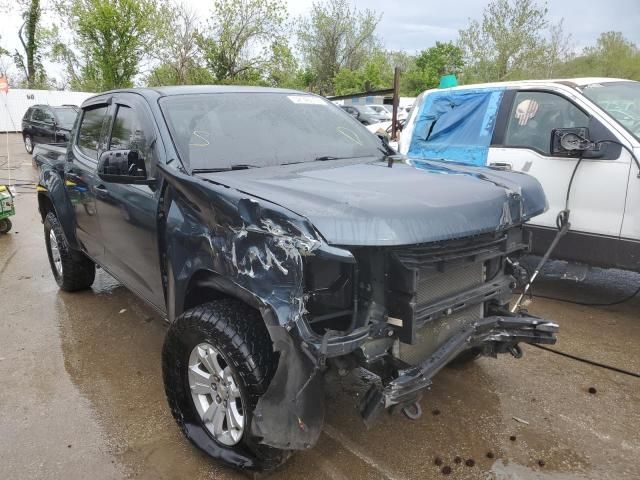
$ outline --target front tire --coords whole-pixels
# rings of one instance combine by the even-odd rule
[[[44,226],[45,241],[50,265],[55,281],[62,290],[70,292],[87,288],[91,286],[95,277],[95,264],[81,252],[74,251],[69,246],[67,242],[61,226],[57,218],[53,212],[49,212],[45,217]]]
[[[25,150],[30,154],[33,152],[34,146],[32,138],[29,134],[28,134],[24,136],[24,140]]]
[[[173,416],[186,437],[201,450],[228,463],[235,468],[259,471],[271,471],[284,462],[289,452],[259,444],[250,434],[252,417],[259,399],[266,391],[277,366],[277,356],[274,352],[269,334],[258,311],[235,299],[223,299],[196,307],[183,313],[169,328],[163,347],[163,374],[166,394]]]

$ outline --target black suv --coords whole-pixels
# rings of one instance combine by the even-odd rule
[[[45,105],[34,105],[27,110],[22,120],[22,131],[25,148],[28,153],[33,153],[34,144],[65,143],[68,141],[70,132],[78,112],[78,107],[74,105],[53,106]]]

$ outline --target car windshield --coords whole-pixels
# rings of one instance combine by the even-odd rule
[[[76,108],[68,107],[57,107],[54,108],[56,116],[60,126],[67,129],[71,129],[75,121],[77,114]]]
[[[625,82],[613,82],[599,83],[588,85],[583,88],[584,95],[606,111],[636,137],[640,141],[640,82],[623,81]]]
[[[161,98],[160,104],[173,141],[183,162],[192,170],[226,170],[235,167],[261,167],[324,160],[382,155],[380,141],[344,111],[322,98],[314,95],[282,92],[248,93],[178,94]]]

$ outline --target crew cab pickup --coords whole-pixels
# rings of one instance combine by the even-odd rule
[[[519,342],[554,344],[557,324],[509,309],[511,293],[524,274],[517,260],[529,245],[521,224],[547,208],[539,182],[525,174],[431,162],[419,169],[394,153],[350,115],[320,96],[288,90],[227,86],[204,86],[112,91],[92,97],[83,103],[66,150],[42,146],[34,153],[42,157],[37,197],[53,276],[62,290],[71,291],[91,287],[97,264],[159,311],[170,323],[162,353],[163,373],[168,404],[182,431],[198,448],[238,468],[265,471],[282,464],[291,451],[310,448],[317,440],[324,422],[323,370],[365,368],[378,377],[362,400],[360,412],[367,423],[392,405],[411,413],[436,373],[447,364],[505,352],[520,358]]]
[[[610,78],[575,78],[556,80],[531,80],[459,86],[454,88],[427,90],[420,95],[401,135],[399,151],[413,158],[448,160],[528,173],[540,181],[551,206],[547,212],[529,221],[526,228],[533,233],[532,253],[543,255],[551,244],[567,207],[570,212],[570,229],[551,254],[553,258],[608,268],[612,267],[640,271],[640,105],[640,82]],[[577,138],[581,140],[568,147],[560,139]]]

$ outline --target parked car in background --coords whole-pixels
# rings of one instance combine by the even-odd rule
[[[451,362],[469,362],[482,355],[509,354],[521,358],[519,343],[555,344],[558,325],[508,308],[521,271],[516,259],[529,249],[522,223],[545,210],[546,202],[538,180],[516,172],[481,172],[481,168],[432,162],[432,169],[419,169],[395,155],[386,145],[325,98],[291,90],[230,86],[188,86],[111,91],[85,100],[67,147],[40,145],[44,157],[37,190],[47,252],[53,277],[62,290],[72,291],[90,287],[98,264],[165,316],[170,323],[162,352],[162,367],[169,407],[182,431],[199,449],[240,469],[272,470],[287,459],[292,451],[309,449],[318,441],[325,420],[324,370],[366,368],[374,381],[359,405],[363,419],[370,425],[381,412],[395,405],[414,418],[420,413],[417,403],[438,371]],[[468,382],[478,381],[476,374],[466,376]]]
[[[368,105],[366,106],[373,110],[381,116],[384,120],[381,121],[387,121],[391,120],[392,116],[392,108],[389,107],[384,105]]]
[[[399,151],[413,158],[450,160],[488,166],[494,169],[525,172],[535,176],[542,184],[550,205],[548,212],[528,222],[527,227],[533,234],[533,253],[542,255],[556,236],[558,214],[565,209],[569,184],[573,181],[568,201],[571,229],[554,250],[553,258],[608,268],[612,267],[640,271],[640,182],[637,159],[640,155],[640,83],[621,79],[603,78],[577,78],[563,80],[525,81],[472,85],[424,91],[416,100],[414,109],[401,135]],[[565,139],[579,139],[568,151]]]
[[[386,115],[378,113],[369,106],[363,105],[343,105],[339,107],[341,108],[353,116],[364,125],[369,125],[387,120]]]
[[[36,144],[66,143],[69,138],[69,134],[76,118],[78,110],[78,106],[72,105],[53,106],[47,105],[33,105],[27,111],[22,120],[22,132],[25,148],[28,153],[32,153]]]
[[[389,121],[385,121],[365,126],[369,131],[379,136],[385,135],[387,140],[390,148],[397,152],[398,150],[398,141],[391,139],[392,129],[392,123],[389,119]],[[398,120],[399,131],[401,131],[404,126],[405,120]]]

